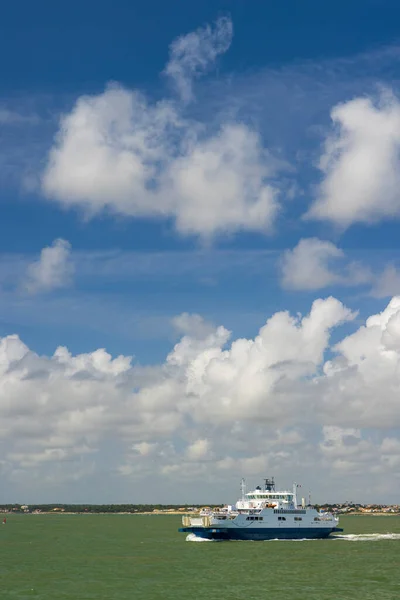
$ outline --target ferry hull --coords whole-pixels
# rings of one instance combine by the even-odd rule
[[[179,531],[193,534],[204,539],[215,540],[233,540],[262,541],[280,539],[284,540],[307,539],[318,539],[327,538],[331,533],[344,531],[340,528],[270,528],[219,528],[211,527],[207,528],[203,527],[182,527]]]

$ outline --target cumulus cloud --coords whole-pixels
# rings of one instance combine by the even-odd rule
[[[225,53],[228,49],[232,40],[233,30],[232,21],[227,17],[221,17],[216,22],[214,27],[207,26],[196,31],[180,37],[173,41],[170,47],[170,58],[165,70],[165,74],[172,78],[181,97],[185,101],[190,101],[193,97],[192,86],[192,80],[196,77],[205,72],[215,61],[218,55]]]
[[[71,283],[74,271],[74,266],[71,260],[71,245],[65,240],[61,239],[57,239],[48,247],[42,249],[39,260],[32,263],[28,267],[24,284],[25,289],[30,293],[47,292],[52,290],[69,286]]]
[[[223,327],[187,327],[188,315],[181,317],[186,333],[174,347],[164,363],[144,376],[143,367],[133,364],[131,357],[121,356],[113,358],[103,349],[75,356],[62,346],[50,357],[38,356],[15,335],[0,339],[0,442],[4,446],[2,470],[7,473],[34,473],[50,483],[53,472],[71,478],[71,465],[76,464],[83,475],[104,467],[105,452],[110,470],[125,479],[152,479],[156,475],[179,480],[226,481],[234,475],[261,476],[267,471],[279,472],[282,478],[296,477],[296,470],[307,468],[309,477],[350,477],[341,484],[351,492],[353,477],[384,478],[395,473],[400,463],[400,409],[400,297],[395,297],[381,313],[369,317],[363,325],[334,345],[330,344],[330,331],[356,316],[335,298],[315,300],[308,315],[295,317],[286,312],[278,312],[270,317],[254,339],[235,339],[229,343],[230,333]],[[114,450],[110,458],[110,443]]]
[[[200,234],[209,237],[216,233],[231,232],[238,230],[249,230],[267,233],[271,228],[278,210],[278,188],[267,182],[274,172],[273,162],[263,148],[259,135],[243,124],[227,124],[216,134],[195,144],[186,155],[180,156],[171,164],[167,175],[176,198],[174,211],[177,229],[183,233]]]
[[[332,109],[331,116],[334,130],[327,137],[324,152],[320,160],[319,166],[324,175],[317,198],[311,207],[307,216],[314,219],[326,220],[345,228],[354,223],[373,223],[400,215],[400,197],[398,192],[400,183],[399,166],[400,132],[400,104],[395,96],[387,92],[382,94],[378,102],[373,102],[372,98],[358,98],[339,104]]]
[[[357,262],[345,262],[345,253],[332,242],[313,238],[301,239],[295,248],[285,251],[280,261],[281,277],[281,282],[284,288],[295,290],[316,290],[335,285],[360,285],[371,281],[373,275],[368,268]]]
[[[338,356],[324,364],[326,379],[319,382],[321,389],[321,400],[332,417],[336,412],[335,422],[341,426],[347,425],[353,427],[379,427],[388,429],[400,426],[399,395],[399,330],[397,321],[400,308],[400,298],[394,297],[384,311],[367,319],[366,324],[337,344],[333,349]],[[344,410],[344,418],[339,416],[340,410]]]
[[[138,91],[125,89],[117,85],[110,85],[101,95],[80,97],[70,113],[62,117],[58,134],[50,152],[42,180],[42,187],[47,196],[67,207],[82,206],[88,215],[94,215],[105,210],[130,217],[173,218],[177,232],[210,238],[220,233],[230,233],[239,230],[270,231],[277,213],[279,190],[272,180],[277,164],[265,149],[257,132],[246,124],[227,118],[220,126],[210,128],[204,123],[187,119],[181,103],[166,99],[152,104]],[[214,29],[207,28],[179,39],[173,45],[167,71],[175,80],[186,98],[190,92],[190,78],[198,73],[229,45],[231,26],[229,19],[220,19]]]

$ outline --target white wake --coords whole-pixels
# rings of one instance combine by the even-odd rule
[[[193,542],[208,542],[215,541],[209,539],[203,538],[199,536],[197,536],[193,533],[189,533],[186,538],[186,541]]]
[[[352,534],[336,535],[331,537],[331,539],[357,542],[358,541],[370,541],[393,540],[400,540],[400,533],[372,533],[370,534]]]
[[[343,534],[334,535],[320,539],[314,538],[281,539],[277,538],[268,540],[263,540],[269,542],[302,542],[334,540],[339,540],[357,542],[391,540],[400,540],[400,533],[373,533],[369,534]],[[186,536],[186,541],[191,542],[212,542],[217,540],[208,539],[197,536],[193,533],[191,533]]]

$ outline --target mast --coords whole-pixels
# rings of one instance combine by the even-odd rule
[[[297,508],[297,484],[295,481],[293,484],[293,500],[295,508]]]
[[[245,480],[243,477],[241,480],[241,491],[242,496],[241,498],[243,503],[245,501],[246,485]]]
[[[266,478],[265,481],[265,491],[272,492],[270,491],[275,491],[275,484],[274,477],[273,477],[270,479]]]

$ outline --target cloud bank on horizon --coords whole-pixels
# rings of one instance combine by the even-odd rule
[[[51,357],[40,356],[26,346],[16,334],[0,339],[1,436],[6,446],[1,465],[3,475],[32,483],[35,478],[48,483],[59,478],[67,481],[89,474],[94,456],[104,457],[103,443],[110,439],[118,440],[118,451],[110,468],[117,476],[145,481],[147,477],[167,478],[179,485],[189,480],[224,481],[231,471],[257,476],[265,472],[284,472],[295,467],[302,473],[312,459],[313,476],[336,482],[349,478],[354,481],[368,473],[387,491],[387,481],[397,481],[400,463],[400,441],[396,433],[400,425],[400,413],[398,409],[400,353],[400,297],[394,297],[382,313],[370,316],[356,331],[332,344],[331,331],[357,316],[334,297],[314,301],[308,315],[295,317],[284,311],[272,314],[253,339],[231,339],[231,332],[222,326],[214,327],[197,315],[183,315],[174,321],[182,336],[161,366],[150,369],[135,363],[130,356],[111,357],[104,349],[74,356],[64,347],[59,347]]]
[[[303,176],[304,161],[293,162],[281,147],[269,146],[257,120],[230,109],[215,119],[203,117],[196,81],[211,70],[229,49],[233,39],[233,24],[227,16],[171,42],[169,60],[162,73],[172,92],[154,101],[141,91],[110,82],[101,94],[81,95],[59,119],[58,129],[46,158],[38,192],[51,208],[78,209],[91,224],[98,218],[173,223],[177,236],[215,244],[235,235],[279,237],[286,221],[296,222],[297,242],[274,253],[275,277],[288,304],[295,305],[302,295],[326,290],[327,297],[312,300],[305,316],[284,310],[273,311],[256,335],[234,337],[224,324],[217,326],[190,309],[174,318],[172,325],[180,338],[161,364],[147,365],[124,353],[113,358],[105,349],[72,352],[61,344],[50,357],[34,351],[16,333],[0,336],[0,472],[15,488],[39,497],[44,488],[47,495],[87,481],[98,487],[101,472],[121,490],[131,490],[133,481],[147,486],[155,477],[170,484],[170,501],[180,501],[172,487],[191,481],[191,488],[205,502],[214,492],[219,501],[232,474],[262,477],[264,472],[303,477],[335,500],[356,494],[379,500],[376,490],[393,500],[399,483],[400,451],[400,272],[395,260],[377,265],[364,258],[354,260],[336,239],[358,225],[371,227],[400,217],[399,173],[400,103],[394,91],[383,89],[370,96],[350,97],[331,106],[329,125],[319,132],[323,141],[317,150],[302,149],[313,168]],[[41,249],[40,255],[0,270],[0,286],[22,310],[45,295],[74,293],[83,281],[88,262],[86,239],[83,252],[51,230],[52,243]],[[0,110],[0,126],[38,125],[16,111]],[[95,265],[122,272],[123,255],[117,255],[110,268],[103,253]],[[359,306],[337,299],[341,290],[357,290]],[[385,309],[370,307],[378,298],[388,298]],[[357,316],[367,297],[369,317]],[[78,296],[72,296],[73,311],[79,312]],[[228,301],[229,292],[215,299],[216,304]],[[97,285],[104,285],[104,273],[97,272]],[[186,495],[184,501],[195,502],[195,495]],[[96,292],[90,297],[95,311]],[[234,250],[247,253],[240,244]]]

